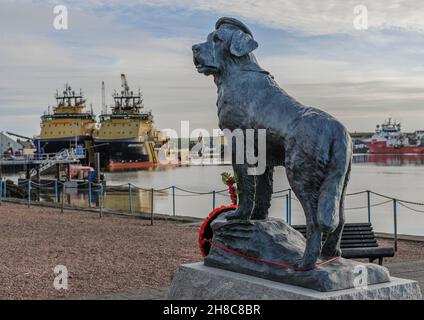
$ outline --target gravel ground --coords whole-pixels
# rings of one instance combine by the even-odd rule
[[[157,221],[154,226],[150,226],[148,221],[107,216],[100,220],[96,214],[86,212],[66,211],[62,215],[58,209],[38,207],[28,208],[22,205],[3,203],[0,207],[0,299],[45,299],[73,297],[95,296],[146,288],[163,288],[169,286],[178,264],[202,261],[197,245],[198,227],[180,225],[169,222]],[[399,241],[399,251],[394,258],[385,259],[385,263],[424,260],[424,242]],[[69,271],[68,290],[55,290],[53,284],[55,276],[53,269],[57,265],[65,265]],[[379,240],[381,246],[392,246],[392,240]]]
[[[388,263],[396,263],[410,261],[424,260],[424,242],[404,241],[400,240],[398,243],[398,250],[393,258],[385,258],[384,264]],[[393,247],[393,241],[384,239],[378,239],[379,246],[386,247]]]
[[[37,207],[28,209],[27,206],[3,203],[0,207],[0,261],[0,299],[37,299],[92,296],[149,287],[159,288],[169,286],[171,278],[179,264],[200,261],[201,257],[197,245],[198,228],[157,221],[154,227],[144,220],[128,219],[107,216],[100,220],[97,214],[82,212],[66,211],[62,215],[58,209]],[[56,265],[65,265],[69,271],[68,290],[57,291],[53,285],[55,275],[53,270]]]

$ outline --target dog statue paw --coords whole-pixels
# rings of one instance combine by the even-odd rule
[[[255,208],[252,214],[250,219],[253,220],[266,220],[268,216],[268,210],[258,209],[260,208]]]
[[[243,210],[238,208],[233,212],[226,215],[225,218],[228,220],[249,220],[250,216],[250,212],[246,211],[248,210]]]

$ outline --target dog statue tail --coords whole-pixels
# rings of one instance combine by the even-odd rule
[[[343,205],[345,190],[349,179],[352,159],[352,143],[349,134],[346,132],[335,139],[332,146],[333,154],[330,163],[328,176],[325,179],[321,187],[318,202],[318,221],[321,232],[332,233],[339,224],[339,220],[342,208],[339,207]]]

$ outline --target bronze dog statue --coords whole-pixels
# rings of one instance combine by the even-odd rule
[[[307,268],[315,264],[320,255],[331,257],[341,255],[340,242],[345,221],[343,208],[344,196],[350,173],[352,154],[352,145],[349,133],[343,125],[330,115],[318,109],[304,106],[281,89],[270,74],[259,66],[252,52],[258,45],[249,29],[241,22],[232,18],[220,18],[216,24],[216,30],[208,35],[206,42],[192,46],[195,65],[199,73],[213,76],[218,89],[218,98],[217,103],[220,128],[229,130],[266,129],[266,171],[261,175],[248,175],[249,164],[233,162],[233,168],[239,179],[238,187],[241,191],[238,209],[226,219],[267,219],[273,190],[273,167],[279,165],[285,166],[289,184],[302,205],[306,217],[307,231],[306,248],[301,266]],[[322,247],[322,232],[327,233],[327,239]]]

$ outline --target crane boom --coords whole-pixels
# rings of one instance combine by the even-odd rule
[[[125,92],[127,93],[129,89],[129,86],[128,86],[125,74],[121,74],[121,85]]]
[[[28,140],[32,140],[31,141],[35,139],[21,135],[10,132],[6,132],[7,134],[13,136],[24,139]]]

